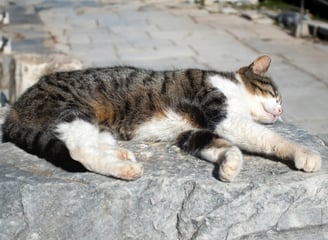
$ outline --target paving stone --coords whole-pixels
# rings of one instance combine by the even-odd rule
[[[157,49],[149,48],[139,48],[137,49],[133,47],[131,48],[119,48],[117,49],[119,57],[124,61],[125,60],[151,60],[155,59],[168,58],[174,56],[177,58],[182,57],[192,57],[194,54],[193,50],[187,46],[161,46],[163,47]]]
[[[48,53],[52,52],[50,49],[44,46],[44,38],[38,38],[34,39],[29,39],[17,41],[12,42],[12,47],[13,51],[22,53],[23,52],[28,53],[32,52],[37,53]]]
[[[6,10],[10,12],[11,18],[11,24],[41,24],[41,21],[39,16],[32,5],[21,5],[9,4],[11,5],[7,5]]]
[[[150,60],[155,58],[156,52],[154,49],[150,48],[139,48],[129,47],[125,46],[127,47],[117,47],[117,51],[119,58],[123,61],[130,60],[128,61],[145,60]]]
[[[324,53],[328,54],[328,44],[323,43],[325,42],[322,42],[318,43],[314,43],[313,45],[315,48],[320,50],[321,51],[326,52]]]
[[[149,30],[148,32],[150,36],[154,39],[159,40],[164,39],[168,39],[172,41],[182,41],[190,37],[193,33],[194,32],[187,29],[174,30],[170,30],[162,31],[156,28],[157,29]]]
[[[66,27],[74,29],[79,28],[94,28],[98,27],[98,23],[96,18],[93,18],[89,16],[87,16],[73,15],[75,16],[71,16],[67,17],[67,21],[68,23]]]
[[[149,39],[150,37],[147,33],[148,28],[146,27],[141,27],[137,28],[132,26],[111,26],[108,28],[110,32],[114,33],[115,35],[126,39],[134,39],[135,37]]]
[[[45,38],[49,35],[46,30],[42,24],[11,24],[7,26],[4,29],[2,29],[10,35],[12,39],[22,39],[41,38]]]
[[[318,134],[318,137],[324,142],[327,147],[328,145],[328,134]]]
[[[66,43],[56,43],[55,45],[54,43],[54,48],[56,51],[57,52],[61,53],[70,54],[71,52],[71,47]]]
[[[95,19],[97,19],[97,23],[99,27],[105,27],[112,26],[123,25],[122,20],[117,16],[119,15],[113,14],[95,14]]]
[[[82,60],[85,67],[96,66],[100,67],[101,66],[106,66],[116,62],[118,58],[114,46],[110,44],[104,44],[100,45],[100,44],[95,45],[91,44],[78,44],[80,45],[75,44],[72,48],[71,54],[76,57]]]
[[[328,145],[328,137],[327,139],[328,133],[328,117],[324,119],[325,118],[317,119],[313,117],[309,116],[307,117],[309,118],[304,118],[301,120],[290,121],[286,121],[286,122],[291,123],[291,122],[296,125],[304,129],[308,129],[307,130],[315,135],[319,136],[326,144],[327,147]]]
[[[89,33],[88,29],[82,29],[84,30],[78,29],[67,29],[65,33],[67,36],[68,41],[71,45],[80,44],[86,44],[91,43],[91,38],[88,33]]]
[[[97,44],[101,44],[99,45],[106,43],[111,44],[116,43],[125,42],[129,39],[126,39],[122,37],[117,35],[118,34],[113,33],[106,29],[99,29],[99,28],[93,31],[89,31],[87,34],[91,40],[91,44],[92,43],[96,46]]]
[[[67,31],[64,27],[60,27],[54,26],[46,29],[47,32],[50,37],[55,38],[53,39],[56,43],[63,44],[68,44],[68,37],[66,33]]]
[[[210,29],[209,27],[205,26],[201,26],[197,24],[196,24],[188,17],[181,18],[181,17],[177,19],[177,18],[173,16],[169,18],[161,18],[151,19],[151,21],[155,23],[158,27],[159,29],[164,31],[171,30],[188,29],[192,31],[193,30],[202,29],[206,28]]]
[[[126,41],[132,46],[136,48],[148,48],[165,50],[167,48],[171,48],[176,46],[176,44],[170,40],[166,39],[144,39],[140,38],[142,39],[128,40]],[[183,48],[185,47],[184,45]]]

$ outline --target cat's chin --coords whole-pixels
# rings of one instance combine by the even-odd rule
[[[276,122],[277,121],[282,121],[281,116],[281,112],[280,114],[276,114],[271,112],[267,110],[264,107],[259,110],[260,109],[257,109],[256,114],[253,112],[251,114],[252,117],[254,121],[255,121],[262,124],[272,124]],[[263,107],[263,104],[262,105]]]
[[[278,121],[282,121],[281,116],[276,116],[272,114],[265,114],[264,116],[258,117],[255,119],[254,120],[259,123],[264,124],[272,124]]]
[[[255,121],[262,124],[272,124],[278,120],[282,118],[281,117],[264,111],[260,114],[262,115],[256,114],[258,115],[252,114],[251,115],[252,117],[254,121]]]
[[[256,120],[258,123],[265,124],[269,124],[267,125],[272,124],[278,121],[279,119],[279,117],[275,117],[275,118],[268,120],[270,119],[266,119]]]

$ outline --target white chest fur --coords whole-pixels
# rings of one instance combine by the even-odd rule
[[[157,117],[153,117],[151,120],[144,123],[139,127],[135,133],[134,139],[140,140],[153,141],[171,141],[175,139],[179,133],[189,130],[193,128],[189,122],[180,115],[176,113],[171,110],[164,111],[164,116]]]

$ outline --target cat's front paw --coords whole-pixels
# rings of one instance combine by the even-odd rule
[[[124,148],[117,148],[116,150],[115,148],[115,153],[116,157],[120,160],[118,164],[118,169],[116,177],[126,180],[134,180],[141,177],[143,174],[144,169],[142,164],[141,163],[137,163],[136,160],[135,155],[130,151]]]
[[[302,170],[306,172],[315,172],[320,170],[321,166],[321,157],[319,153],[303,148],[298,148],[295,154],[295,167],[300,170]]]
[[[102,151],[100,157],[92,162],[91,168],[88,168],[89,170],[100,173],[107,176],[112,176],[120,179],[127,180],[134,180],[140,178],[143,174],[144,168],[142,164],[136,162],[136,159],[133,153],[125,148],[115,147],[110,148],[108,147]]]
[[[142,164],[141,163],[129,162],[127,160],[127,162],[123,164],[118,168],[118,173],[117,171],[116,177],[121,179],[128,180],[134,180],[140,178],[143,174],[144,168]]]
[[[219,178],[220,180],[225,182],[229,182],[233,181],[235,177],[239,174],[240,171],[242,166],[243,158],[241,151],[236,147],[232,147],[227,151],[225,152],[224,157],[221,162],[219,168]]]

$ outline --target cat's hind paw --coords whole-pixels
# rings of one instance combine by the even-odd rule
[[[295,167],[300,170],[302,170],[306,172],[315,172],[320,170],[321,166],[321,157],[319,153],[303,148],[301,148],[297,150],[295,154]]]
[[[231,147],[230,149],[226,151],[224,157],[221,162],[219,168],[219,179],[222,181],[226,182],[230,182],[234,180],[234,179],[239,173],[241,169],[243,161],[243,157],[241,151],[236,147]]]

